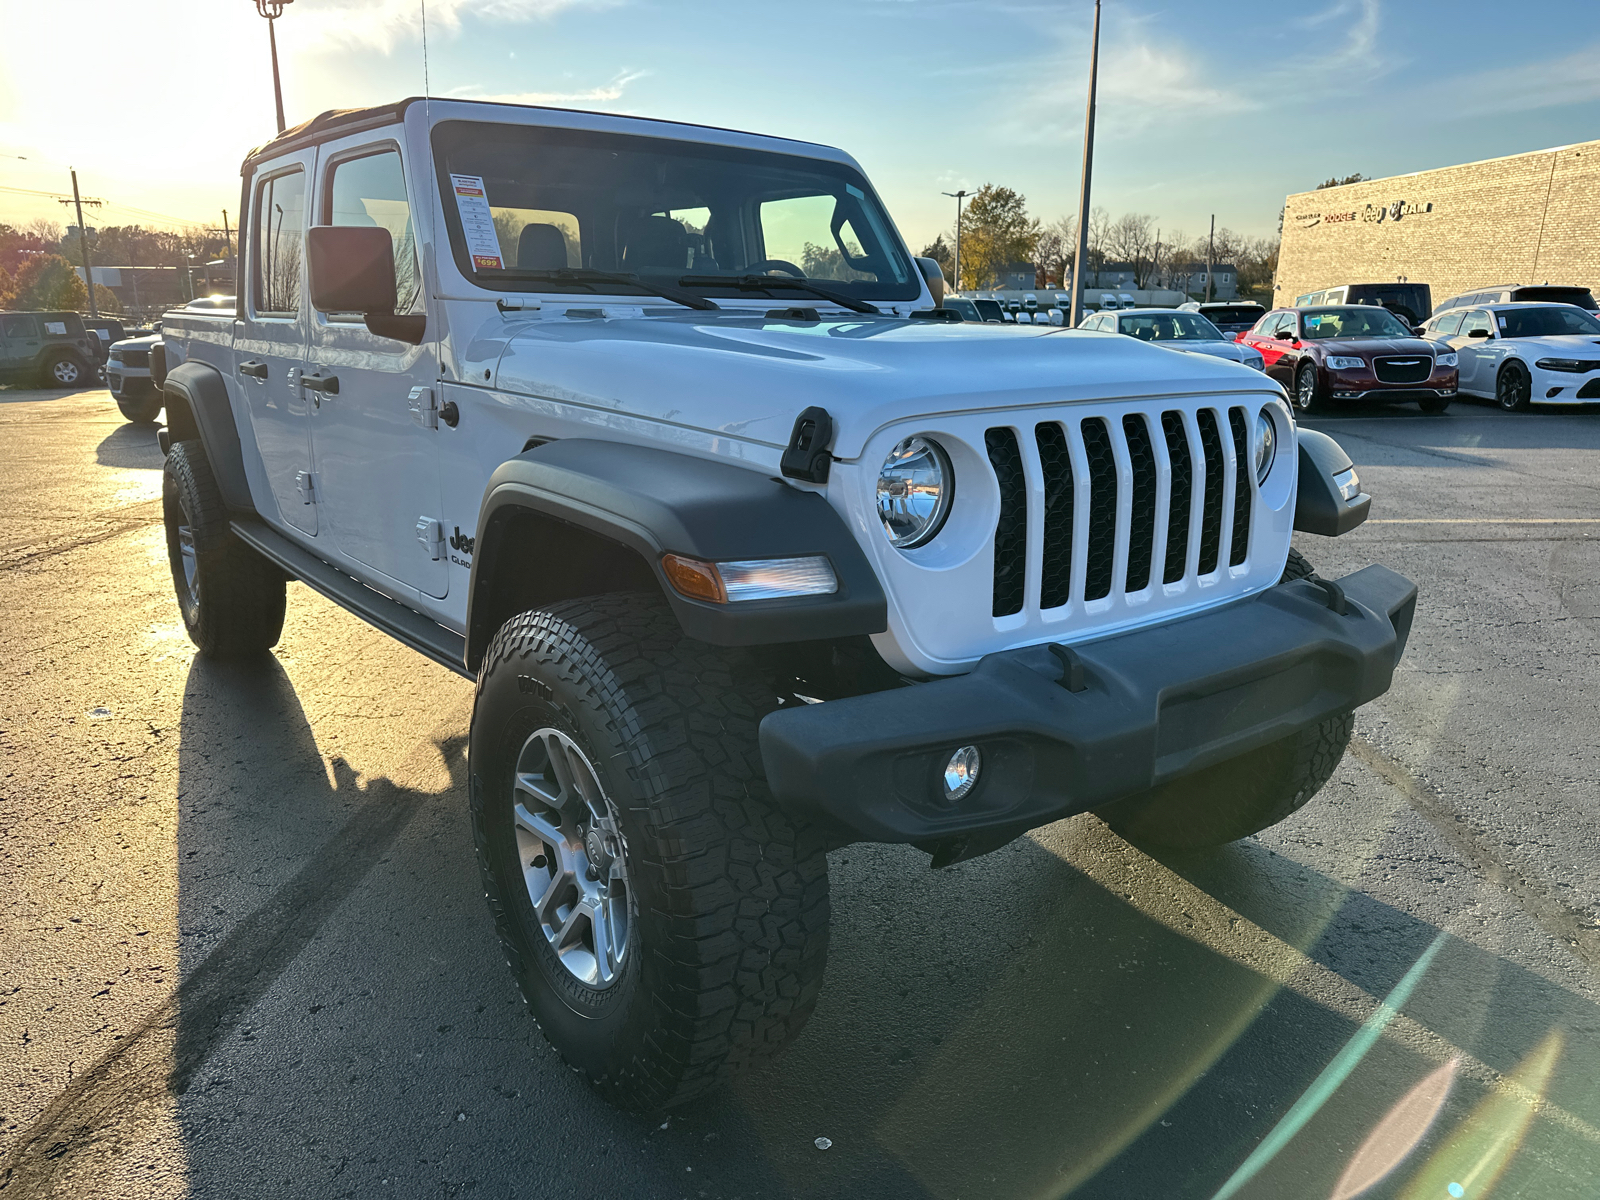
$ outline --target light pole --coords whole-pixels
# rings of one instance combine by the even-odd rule
[[[258,14],[268,21],[276,110],[277,130],[281,134],[286,128],[275,38],[275,20],[281,16],[284,8],[291,0],[254,0]]]
[[[945,192],[940,194],[957,199],[957,218],[954,269],[954,290],[961,290],[960,265],[960,254],[962,230],[962,200],[971,193],[964,189],[956,192]]]
[[[1101,0],[1095,0],[1095,4],[1087,98],[1077,239],[1075,254],[1075,277],[1071,297],[1068,326],[1076,328],[1080,317],[1088,251],[1088,236],[1090,216],[1093,139],[1094,132]]]

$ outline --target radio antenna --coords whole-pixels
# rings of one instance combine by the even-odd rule
[[[424,94],[425,102],[430,98],[426,14],[426,0],[419,0],[421,16],[421,34],[424,65]]]

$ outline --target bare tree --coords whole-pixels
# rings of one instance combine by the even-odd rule
[[[1043,226],[1035,250],[1035,261],[1046,276],[1045,286],[1065,286],[1068,271],[1074,264],[1076,248],[1076,219],[1071,217],[1062,217]]]
[[[58,247],[63,236],[63,228],[60,223],[43,217],[36,217],[22,226],[22,232],[36,237],[52,248]]]
[[[1143,288],[1152,269],[1155,244],[1154,224],[1155,218],[1147,214],[1128,213],[1111,224],[1106,233],[1107,249],[1120,261],[1127,261],[1133,269],[1135,289]]]

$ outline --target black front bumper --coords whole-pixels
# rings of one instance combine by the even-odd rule
[[[1068,691],[1062,659],[1044,644],[988,655],[967,675],[770,713],[760,725],[760,743],[768,780],[778,801],[852,840],[925,843],[980,831],[1019,831],[1110,803],[1297,733],[1385,693],[1404,649],[1417,597],[1415,584],[1382,566],[1371,566],[1337,581],[1345,602],[1342,616],[1333,589],[1302,579],[1195,616],[1077,646],[1084,690]],[[946,803],[941,783],[944,765],[957,748],[970,743],[983,753],[979,782],[964,799]]]

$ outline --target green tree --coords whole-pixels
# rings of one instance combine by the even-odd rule
[[[967,206],[963,220],[960,286],[964,289],[987,287],[995,283],[1006,266],[1018,262],[1031,261],[1041,233],[1040,222],[1027,214],[1025,197],[1012,189],[986,183],[972,198]]]
[[[59,310],[75,311],[87,308],[88,290],[67,259],[57,254],[39,254],[28,259],[16,273],[13,286],[16,294],[12,304],[16,309],[26,311]]]
[[[1317,185],[1314,190],[1321,190],[1329,188],[1338,187],[1363,181],[1366,177],[1358,172],[1344,177],[1332,177]]]
[[[930,258],[937,262],[947,280],[953,279],[954,275],[953,260],[953,252],[942,233],[937,235],[935,241],[925,246],[919,253],[919,257]]]

